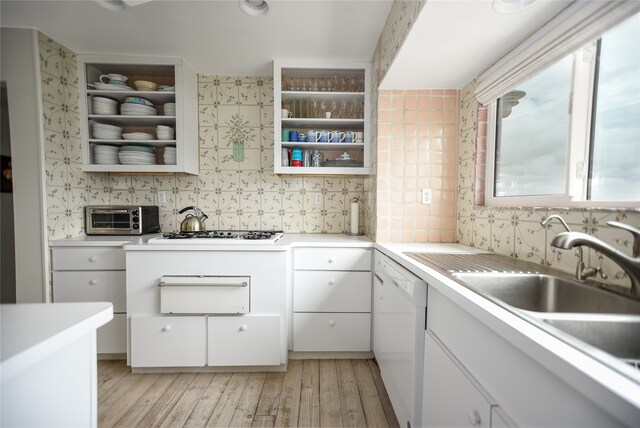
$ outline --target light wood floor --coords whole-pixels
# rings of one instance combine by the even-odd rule
[[[267,427],[399,427],[375,361],[369,360],[290,360],[287,373],[214,373],[132,374],[124,361],[98,361],[98,399],[99,427],[248,427],[252,426]]]

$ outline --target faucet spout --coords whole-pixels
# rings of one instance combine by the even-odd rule
[[[561,232],[551,241],[551,246],[562,249],[570,249],[577,246],[587,246],[599,252],[608,257],[619,265],[627,274],[631,281],[631,294],[640,297],[640,257],[631,257],[603,241],[590,235],[579,232]]]

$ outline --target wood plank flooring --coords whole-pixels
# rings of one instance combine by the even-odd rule
[[[399,427],[376,363],[371,360],[290,360],[287,373],[206,373],[132,374],[124,361],[102,361],[98,362],[98,427],[297,427]]]

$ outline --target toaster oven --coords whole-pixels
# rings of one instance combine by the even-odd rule
[[[161,231],[159,217],[159,210],[158,206],[89,206],[85,207],[86,235],[140,235],[150,233],[156,233]]]

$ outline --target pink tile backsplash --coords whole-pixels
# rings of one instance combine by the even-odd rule
[[[435,90],[380,91],[378,101],[377,178],[377,210],[376,236],[379,241],[402,242],[456,242],[456,198],[458,151],[460,91],[455,89]],[[432,205],[420,204],[422,188],[430,188],[432,192]]]

